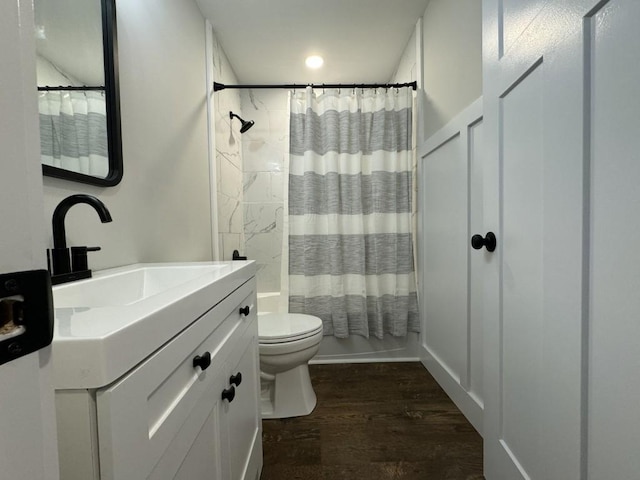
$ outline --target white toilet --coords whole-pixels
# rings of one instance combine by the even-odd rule
[[[316,406],[316,396],[311,384],[308,368],[308,362],[318,351],[323,333],[322,319],[311,315],[287,313],[261,313],[259,308],[258,316],[259,346],[261,377],[261,405],[262,417],[266,419],[283,418],[309,415]]]

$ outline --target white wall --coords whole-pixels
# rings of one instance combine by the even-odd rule
[[[426,9],[423,18],[423,88],[421,101],[423,105],[423,131],[418,138],[427,139],[446,124],[472,102],[482,95],[482,2],[478,0],[431,0]]]
[[[419,52],[416,40],[419,33],[419,25],[417,25],[408,41],[402,54],[395,72],[393,76],[390,80],[390,83],[405,83],[419,80],[418,79],[418,56]]]
[[[207,133],[205,67],[205,22],[194,0],[140,0],[135,2],[118,2],[117,9],[124,172],[122,183],[113,188],[101,188],[45,177],[45,216],[48,222],[57,203],[66,196],[75,193],[87,193],[99,197],[111,211],[114,222],[102,225],[91,207],[80,205],[72,208],[67,217],[67,237],[70,245],[100,245],[103,251],[90,254],[90,268],[97,269],[144,261],[194,261],[211,259],[211,219]],[[47,227],[50,242],[51,229]]]

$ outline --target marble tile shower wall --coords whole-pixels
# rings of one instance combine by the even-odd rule
[[[242,142],[244,164],[243,187],[244,196],[243,203],[245,246],[245,251],[248,257],[257,261],[258,265],[257,282],[259,291],[280,291],[280,281],[283,233],[284,191],[286,185],[284,175],[284,164],[288,149],[289,138],[288,123],[288,92],[284,90],[243,90],[241,96],[242,109],[245,120],[255,120],[255,125],[243,135]]]
[[[218,225],[220,260],[231,260],[233,249],[244,253],[244,224],[242,203],[243,195],[243,175],[242,140],[239,131],[240,124],[236,119],[232,125],[229,116],[230,110],[243,117],[239,90],[224,90],[214,94],[215,118],[215,136],[217,177]],[[213,48],[214,77],[217,82],[228,84],[238,84],[237,79],[223,50],[214,37]]]

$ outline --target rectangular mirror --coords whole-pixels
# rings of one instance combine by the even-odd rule
[[[123,171],[119,105],[115,0],[34,0],[35,11],[38,97],[42,162],[44,175],[100,186],[114,186],[120,182]]]

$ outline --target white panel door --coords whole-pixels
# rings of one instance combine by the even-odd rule
[[[640,47],[640,2],[636,0],[612,0],[592,12],[587,25],[590,89],[586,109],[591,137],[590,142],[591,177],[590,186],[590,281],[589,326],[588,471],[588,480],[606,479],[633,480],[640,478],[640,256],[638,248],[640,237]]]
[[[583,248],[584,126],[583,122],[584,82],[584,25],[590,2],[579,0],[485,0],[483,4],[483,32],[485,128],[486,135],[484,231],[494,231],[498,241],[485,275],[485,383],[485,421],[484,425],[485,475],[488,480],[508,479],[570,480],[584,478],[585,406],[583,375],[584,371]]]
[[[490,264],[485,289],[485,473],[487,480],[527,478],[535,479],[634,480],[640,478],[640,382],[640,350],[637,346],[640,335],[640,255],[636,252],[640,230],[640,50],[640,3],[636,0],[485,0],[483,5],[485,126],[487,147],[485,178],[485,227],[497,232],[499,246]]]
[[[0,273],[4,273],[45,268],[45,241],[42,190],[42,175],[40,163],[36,97],[35,51],[32,2],[20,0],[0,2],[0,220]],[[58,471],[53,393],[50,370],[50,346],[0,366],[0,479],[54,480],[58,478]]]

